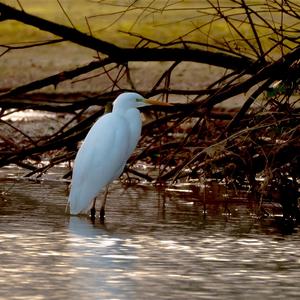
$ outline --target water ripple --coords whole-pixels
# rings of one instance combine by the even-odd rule
[[[300,277],[300,237],[298,233],[288,236],[283,236],[276,232],[265,231],[257,219],[251,218],[251,212],[245,204],[232,205],[230,216],[223,216],[224,207],[220,204],[213,206],[207,205],[205,214],[200,200],[196,201],[195,196],[187,199],[179,195],[165,194],[148,187],[132,188],[124,191],[117,185],[113,186],[108,202],[106,222],[92,224],[89,219],[65,216],[64,211],[66,198],[64,185],[56,182],[39,184],[18,182],[10,191],[0,207],[0,299],[163,299],[242,299],[246,298],[269,299],[298,299],[300,291],[299,283]]]

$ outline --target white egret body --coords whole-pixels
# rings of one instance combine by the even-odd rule
[[[163,103],[157,101],[144,99],[142,96],[136,93],[123,93],[117,97],[113,104],[113,109],[111,113],[106,114],[97,120],[88,133],[76,156],[74,164],[70,195],[69,196],[70,214],[74,215],[87,213],[95,204],[94,200],[102,189],[114,180],[118,178],[122,172],[128,159],[134,150],[137,144],[141,134],[142,123],[140,113],[138,107],[154,104],[159,104],[163,105]],[[101,208],[104,212],[105,199],[101,203]]]

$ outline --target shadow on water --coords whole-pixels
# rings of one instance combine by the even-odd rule
[[[257,205],[242,195],[233,202],[231,197],[225,195],[221,187],[214,187],[214,192],[206,191],[204,198],[203,190],[195,191],[188,187],[178,190],[161,191],[148,186],[138,186],[125,189],[118,184],[112,184],[107,205],[107,216],[104,225],[96,221],[94,225],[87,217],[70,217],[64,214],[67,197],[67,185],[58,181],[45,181],[41,183],[6,178],[0,179],[0,264],[0,299],[181,299],[186,296],[190,299],[239,299],[243,298],[272,299],[298,299],[300,291],[299,283],[300,275],[300,254],[298,250],[300,243],[298,232],[287,236],[280,234],[277,228],[264,223],[253,216]]]

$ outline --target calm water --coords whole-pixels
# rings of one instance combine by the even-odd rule
[[[278,229],[267,220],[263,223],[253,216],[254,206],[241,198],[239,202],[224,204],[224,197],[220,191],[213,193],[206,192],[206,214],[203,213],[203,194],[195,195],[186,186],[182,192],[169,191],[161,192],[150,187],[140,186],[126,189],[115,183],[111,188],[107,205],[107,215],[105,224],[96,223],[92,224],[88,218],[70,217],[64,213],[67,196],[66,183],[50,181],[41,183],[9,179],[7,173],[1,173],[0,192],[7,191],[0,199],[0,299],[183,299],[299,299],[300,291],[300,236],[297,231],[290,235],[282,235]]]

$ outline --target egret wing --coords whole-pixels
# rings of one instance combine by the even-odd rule
[[[69,198],[70,208],[70,213],[75,214],[86,213],[91,207],[93,200],[102,189],[115,178],[117,172],[120,172],[120,168],[124,167],[127,159],[128,147],[128,141],[129,131],[127,122],[121,117],[108,114],[98,120],[91,129],[85,139],[75,159],[73,171],[72,185]]]

